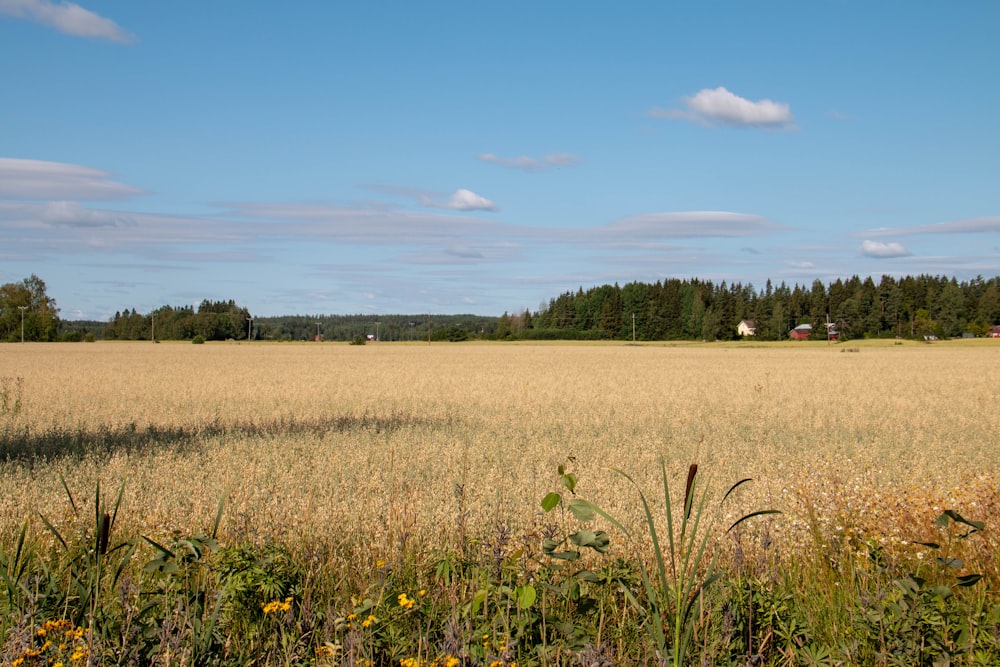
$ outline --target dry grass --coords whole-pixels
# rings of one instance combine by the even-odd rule
[[[757,346],[559,345],[553,344],[203,345],[104,344],[4,345],[0,377],[24,377],[23,412],[4,426],[29,426],[32,434],[71,432],[94,454],[0,463],[0,540],[9,541],[24,519],[39,511],[56,518],[67,510],[60,474],[83,501],[99,481],[107,490],[126,480],[125,531],[157,537],[208,525],[223,494],[228,494],[223,530],[230,539],[278,540],[309,553],[367,563],[395,554],[401,545],[454,546],[461,525],[480,537],[507,521],[515,531],[530,531],[539,521],[538,500],[553,486],[556,466],[568,460],[581,477],[581,493],[633,524],[639,523],[635,497],[607,467],[621,467],[655,490],[658,457],[664,456],[680,479],[689,462],[698,461],[717,486],[748,476],[757,480],[739,499],[744,510],[771,506],[787,513],[770,526],[786,556],[794,558],[819,524],[826,535],[860,533],[891,545],[912,538],[946,506],[990,523],[998,509],[997,450],[1000,427],[1000,346],[851,344],[859,352],[845,355],[837,345]],[[465,491],[461,507],[455,493],[457,484]]]

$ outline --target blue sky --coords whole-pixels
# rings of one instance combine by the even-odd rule
[[[501,2],[169,2],[0,0],[0,283],[39,274],[68,319],[106,319],[116,311],[232,298],[256,315],[339,313],[503,313],[536,308],[562,292],[603,284],[693,277],[763,286],[766,280],[805,284],[852,276],[943,274],[963,279],[1000,273],[1000,3],[828,2]]]

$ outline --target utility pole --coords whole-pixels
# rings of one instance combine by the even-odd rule
[[[247,316],[248,326],[248,343],[251,339],[252,325],[253,319],[251,316]]]
[[[633,311],[632,316],[632,341],[634,345],[636,341],[636,331],[635,318],[635,314]]]
[[[151,341],[155,343],[155,313],[154,313],[152,314],[151,315]]]
[[[380,339],[379,336],[379,332],[380,322],[376,320],[376,331],[375,340],[377,343]]]
[[[320,321],[316,321],[317,328],[316,341],[319,342],[321,341],[321,337],[320,328],[321,323]]]
[[[17,306],[21,312],[21,343],[24,344],[24,313],[28,308],[28,306]]]

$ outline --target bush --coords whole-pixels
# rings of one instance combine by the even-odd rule
[[[192,340],[193,345],[194,344],[204,344],[205,342],[205,337],[201,335],[196,335]]]

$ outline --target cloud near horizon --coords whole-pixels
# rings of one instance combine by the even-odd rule
[[[0,0],[0,13],[17,18],[28,20],[53,28],[62,33],[74,36],[96,39],[102,39],[122,44],[129,44],[136,41],[135,36],[124,30],[115,22],[73,3],[64,1],[56,2],[49,0]]]
[[[504,158],[491,153],[482,153],[476,158],[482,161],[498,165],[507,168],[516,169],[531,173],[549,171],[555,168],[569,167],[574,166],[583,162],[583,158],[569,153],[551,153],[542,158],[538,158],[521,155],[515,158]]]
[[[720,211],[688,211],[641,214],[624,218],[598,229],[601,235],[632,238],[642,236],[649,239],[667,238],[742,237],[763,235],[779,231],[782,227],[761,216],[748,214]]]
[[[703,89],[694,95],[681,99],[686,109],[669,109],[655,108],[648,113],[652,117],[696,122],[706,125],[724,125],[740,127],[779,128],[794,128],[794,118],[788,104],[765,99],[754,102],[734,94],[724,87],[720,86],[714,89]]]
[[[0,196],[23,200],[81,200],[85,201],[122,199],[146,193],[143,190],[111,180],[112,173],[89,167],[67,163],[11,158],[0,158]]]
[[[868,230],[861,234],[868,236],[913,235],[932,234],[962,234],[985,233],[1000,233],[1000,216],[986,216],[946,222],[897,228],[880,228]]]
[[[868,240],[862,242],[861,251],[866,256],[874,258],[890,258],[911,256],[911,254],[904,246],[896,242],[885,243]]]

